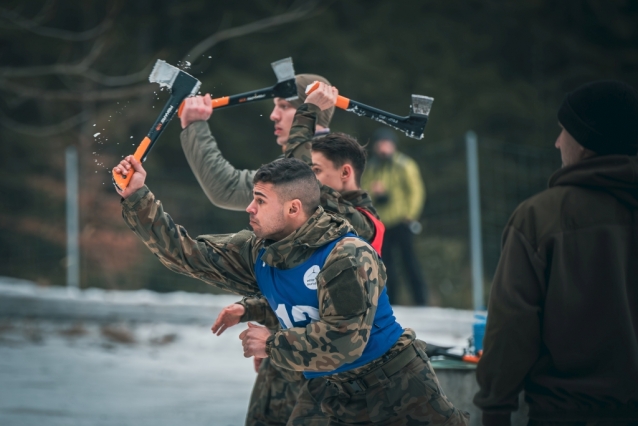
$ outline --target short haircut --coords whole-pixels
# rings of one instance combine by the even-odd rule
[[[311,168],[307,164],[300,160],[295,158],[284,158],[261,166],[257,171],[253,179],[253,183],[271,183],[275,187],[275,191],[282,202],[299,199],[306,214],[312,215],[320,204],[320,184]]]
[[[347,163],[353,167],[355,175],[356,184],[360,185],[361,176],[365,170],[366,162],[366,152],[363,146],[361,146],[355,138],[346,134],[338,132],[334,132],[316,139],[312,141],[312,151],[320,152],[337,167],[340,167]]]

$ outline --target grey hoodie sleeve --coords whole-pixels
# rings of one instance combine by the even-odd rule
[[[253,178],[257,171],[251,170],[239,170],[233,167],[222,155],[214,138],[211,133],[207,121],[198,121],[191,124],[181,132],[180,139],[187,160],[197,180],[207,196],[214,205],[229,210],[245,210],[252,200]]]

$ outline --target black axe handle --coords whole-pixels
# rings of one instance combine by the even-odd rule
[[[404,133],[409,137],[419,140],[423,138],[423,132],[428,120],[428,115],[413,111],[407,116],[399,116],[359,102],[350,99],[340,95],[337,98],[335,106],[360,116],[367,117],[396,129]],[[307,88],[306,93],[309,94],[316,90],[319,86],[319,82],[316,82]]]
[[[405,116],[399,116],[353,100],[345,98],[349,101],[346,107],[337,106],[349,112],[351,112],[359,116],[367,117],[396,129],[406,134],[406,136],[419,140],[423,138],[423,132],[428,120],[428,116],[412,114]]]
[[[292,100],[297,98],[297,89],[295,79],[290,79],[278,83],[273,86],[239,94],[212,99],[212,105],[213,109],[224,108],[266,99],[278,97],[288,100]],[[180,117],[184,104],[183,102],[179,107],[178,114]]]

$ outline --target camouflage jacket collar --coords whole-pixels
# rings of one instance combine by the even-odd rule
[[[265,251],[261,259],[268,265],[281,269],[288,269],[297,266],[305,261],[312,253],[315,249],[324,245],[350,232],[353,232],[353,228],[345,219],[331,214],[324,211],[322,207],[318,207],[317,211],[299,229],[280,241],[274,242],[268,240],[264,242]]]
[[[360,189],[353,191],[347,191],[340,194],[344,200],[349,202],[356,207],[368,208],[372,206],[372,201],[368,193]]]

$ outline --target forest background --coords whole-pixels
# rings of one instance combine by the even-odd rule
[[[292,56],[297,73],[318,73],[328,78],[345,96],[406,116],[412,92],[436,98],[423,141],[401,137],[399,149],[418,160],[429,193],[416,246],[434,305],[471,308],[471,294],[464,136],[471,129],[479,136],[484,239],[486,294],[498,259],[500,233],[516,204],[544,187],[550,173],[561,165],[553,144],[558,132],[556,112],[565,93],[593,79],[616,78],[638,87],[638,2],[627,0],[529,0],[513,2],[482,0],[407,0],[395,2],[371,0],[293,1],[110,0],[102,2],[59,0],[3,0],[0,10],[0,275],[30,279],[44,286],[65,284],[66,264],[65,195],[65,148],[76,145],[80,157],[81,287],[216,292],[201,282],[168,272],[122,222],[118,197],[110,183],[110,169],[140,142],[169,96],[147,80],[157,58],[185,68],[202,82],[202,91],[219,97],[275,84],[270,62]],[[154,148],[146,164],[149,185],[175,220],[192,234],[232,232],[247,227],[247,215],[214,208],[203,194],[186,163],[179,141],[180,125],[173,121]],[[269,101],[215,112],[209,123],[224,155],[235,167],[253,169],[279,155],[269,115],[273,104]],[[379,124],[338,110],[331,128],[354,135],[364,145]],[[410,304],[409,295],[403,293],[401,303]]]

